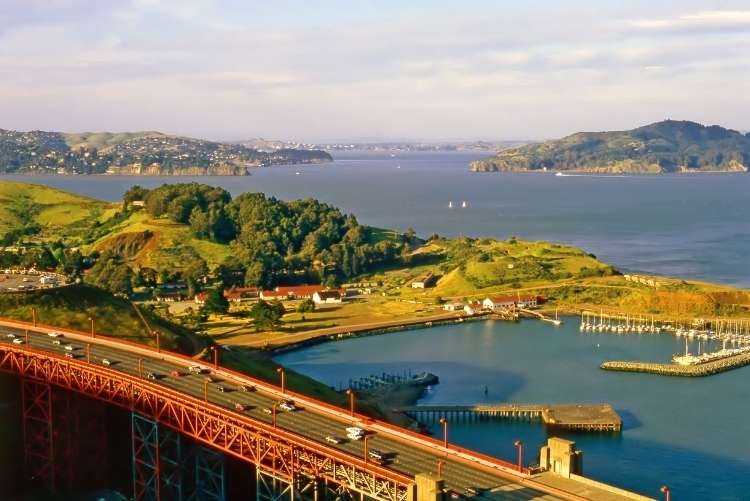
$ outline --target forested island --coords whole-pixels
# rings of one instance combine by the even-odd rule
[[[750,163],[750,135],[718,126],[705,126],[694,122],[667,120],[626,131],[596,132],[580,132],[563,138],[501,151],[492,157],[472,162],[469,167],[476,172],[527,171],[562,171],[594,173],[680,173],[714,171],[731,172],[746,172]]]
[[[271,152],[264,152],[242,145],[182,137],[153,132],[112,133],[106,132],[73,134],[57,132],[34,131],[26,132],[0,129],[0,174],[100,174],[123,175],[246,175],[249,169],[273,165],[305,163],[320,163],[333,161],[332,157],[325,151],[301,149],[278,149]]]

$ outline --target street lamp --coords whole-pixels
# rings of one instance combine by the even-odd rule
[[[218,351],[216,347],[217,346],[210,346],[209,349],[213,352],[214,366],[215,369],[218,369]]]
[[[283,367],[278,367],[275,371],[280,375],[280,379],[281,393],[284,394],[285,392],[285,371]]]
[[[369,436],[368,435],[364,435],[364,460],[366,464],[368,461],[368,457],[369,453],[368,448],[368,440]]]
[[[157,353],[160,353],[160,332],[158,331],[153,331],[153,335],[155,336],[156,342],[156,349]]]
[[[521,440],[517,440],[514,442],[514,446],[518,449],[518,468],[519,472],[522,471],[523,457],[523,443]]]
[[[442,477],[443,469],[445,462],[442,460],[438,460],[437,465],[437,475],[438,477]]]
[[[90,333],[92,338],[95,338],[95,319],[92,315],[90,318],[89,316],[90,326]]]
[[[444,448],[448,449],[448,422],[447,418],[443,417],[439,418],[439,423],[443,425],[443,432]]]
[[[669,487],[665,485],[662,485],[659,491],[663,493],[665,497],[665,501],[670,501],[671,491]]]
[[[355,393],[353,389],[350,388],[346,390],[346,394],[349,396],[350,416],[354,418],[355,404]]]

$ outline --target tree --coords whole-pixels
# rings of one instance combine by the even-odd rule
[[[206,314],[226,314],[229,309],[229,302],[224,296],[222,290],[219,288],[213,288],[207,292],[207,296],[205,302],[201,307],[201,311]]]
[[[204,277],[208,276],[208,267],[206,262],[202,259],[197,259],[192,262],[183,272],[182,274],[186,282],[188,289],[188,295],[192,297],[200,291],[202,287]]]
[[[273,329],[278,325],[285,312],[283,304],[277,301],[271,302],[266,302],[262,300],[258,300],[250,310],[250,315],[254,320],[255,329],[259,331]]]
[[[314,301],[310,299],[306,299],[306,300],[300,303],[297,308],[297,312],[300,313],[311,313],[315,311],[316,306]]]

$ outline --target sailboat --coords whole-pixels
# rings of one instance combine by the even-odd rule
[[[562,321],[559,318],[558,314],[558,310],[556,307],[555,312],[555,319],[551,322],[556,326],[557,326],[561,325]]]
[[[449,201],[448,208],[453,208],[453,204],[452,201]]]
[[[461,208],[465,208],[467,207],[467,203],[466,201],[462,201],[461,204]]]

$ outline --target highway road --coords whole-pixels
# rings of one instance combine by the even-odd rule
[[[206,378],[210,376],[217,381],[208,384],[208,400],[233,412],[241,412],[254,419],[272,424],[272,416],[263,411],[281,401],[278,390],[271,387],[256,387],[255,391],[243,392],[239,390],[240,385],[252,386],[251,381],[215,373],[210,364],[200,363],[207,371],[203,374],[188,374],[189,361],[165,360],[155,352],[150,355],[133,353],[125,347],[110,346],[98,340],[85,341],[79,336],[66,334],[61,339],[33,331],[29,333],[29,347],[59,354],[73,353],[76,358],[86,359],[86,345],[90,343],[90,363],[101,364],[104,358],[111,362],[110,368],[132,375],[139,375],[139,359],[142,359],[142,374],[155,373],[158,384],[203,399]],[[420,444],[417,440],[401,437],[380,427],[374,432],[367,428],[375,428],[359,421],[355,424],[368,431],[368,448],[380,450],[389,458],[385,467],[410,476],[420,473],[436,472],[438,461],[444,461],[443,476],[447,489],[474,498],[492,499],[531,500],[575,499],[571,496],[558,497],[530,487],[520,476],[513,476],[497,467],[497,472],[476,466],[455,458],[456,454],[428,444]],[[324,443],[327,436],[346,437],[345,427],[353,425],[352,419],[346,419],[345,411],[335,413],[297,400],[298,410],[290,412],[277,411],[277,426],[293,433]],[[347,440],[339,444],[326,444],[360,458],[364,458],[364,445],[362,441]],[[20,329],[0,327],[0,343],[12,343],[11,334],[25,340],[25,332]],[[235,410],[236,402],[246,406],[245,412]],[[183,376],[170,376],[171,371],[180,370]],[[64,348],[67,344],[74,346],[72,353]],[[218,390],[219,385],[226,389],[223,393]],[[470,489],[479,494],[469,496]],[[55,344],[56,338],[61,344]]]

